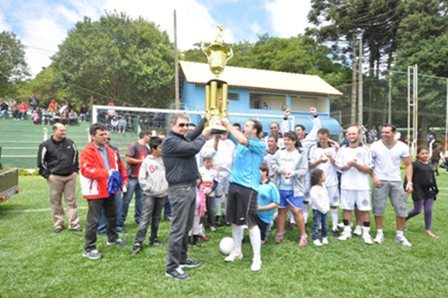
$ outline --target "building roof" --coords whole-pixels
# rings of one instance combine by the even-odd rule
[[[342,95],[342,93],[318,76],[266,70],[255,69],[238,67],[226,66],[223,72],[218,79],[228,82],[229,87],[237,88],[256,89],[282,91],[297,93],[301,93],[325,95]],[[210,80],[215,77],[210,70],[209,65],[205,63],[201,63],[185,61],[180,61],[180,65],[186,78],[187,82],[198,84],[205,84]]]

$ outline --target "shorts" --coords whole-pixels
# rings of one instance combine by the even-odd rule
[[[401,181],[381,181],[381,185],[378,187],[375,186],[373,190],[373,212],[375,216],[384,216],[385,212],[385,208],[387,197],[389,196],[396,215],[396,216],[401,217],[407,217],[408,213],[406,195]]]
[[[341,208],[344,210],[349,210],[351,211],[355,209],[355,205],[359,211],[370,211],[371,209],[370,198],[370,191],[368,190],[348,190],[342,189],[341,192]]]
[[[285,208],[289,206],[292,206],[300,209],[303,208],[303,203],[304,199],[302,196],[296,197],[294,197],[294,192],[291,190],[280,190],[280,201],[279,208],[281,209]]]
[[[328,194],[330,205],[332,207],[338,207],[340,204],[340,197],[339,188],[336,184],[335,186],[328,186],[326,187]]]
[[[257,225],[258,213],[258,193],[253,190],[234,183],[231,183],[229,187],[228,199],[227,200],[226,221],[238,225],[245,225],[252,226]]]
[[[229,177],[221,177],[215,190],[215,197],[220,197],[224,194],[227,194],[229,189]]]

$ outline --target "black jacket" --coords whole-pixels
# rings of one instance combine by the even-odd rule
[[[37,161],[40,175],[47,179],[51,174],[63,176],[67,176],[79,171],[79,167],[78,152],[76,146],[73,141],[67,138],[59,142],[58,142],[52,137],[40,144],[38,152]]]
[[[196,181],[198,171],[196,159],[195,155],[200,151],[207,139],[205,136],[196,134],[190,134],[187,139],[182,135],[170,131],[162,144],[162,156],[166,172],[166,178],[169,184],[169,185],[184,184],[189,184],[194,185]],[[204,125],[200,125],[198,131],[202,131]]]

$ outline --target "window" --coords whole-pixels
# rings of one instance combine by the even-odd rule
[[[319,110],[317,111],[324,113],[328,113],[328,109],[327,102],[326,98],[322,97],[291,96],[291,110],[295,112],[303,112],[307,113],[310,106],[311,107],[315,107]]]
[[[286,96],[284,95],[269,94],[257,93],[250,93],[250,109],[258,109],[277,110],[281,110],[281,109],[283,105],[286,101]]]
[[[228,93],[228,100],[237,101],[239,100],[239,94],[237,93]]]

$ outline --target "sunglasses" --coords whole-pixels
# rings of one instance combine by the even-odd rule
[[[189,124],[187,123],[179,123],[178,126],[182,128],[185,127],[189,127]]]
[[[112,140],[110,139],[112,138],[107,138],[108,141]]]

